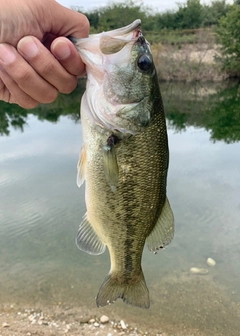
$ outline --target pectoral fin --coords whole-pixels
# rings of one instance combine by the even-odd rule
[[[170,243],[173,237],[174,233],[174,217],[168,200],[166,196],[166,200],[161,213],[159,217],[155,226],[149,236],[147,237],[146,242],[147,245],[149,250],[153,252],[155,254],[161,249],[165,247]]]
[[[76,239],[76,243],[79,249],[92,255],[97,255],[101,254],[105,251],[106,247],[106,246],[101,240],[95,232],[91,225],[88,221],[87,219],[87,215],[86,214],[79,228]]]
[[[115,192],[118,184],[119,174],[119,172],[117,160],[115,146],[113,145],[107,145],[103,146],[103,159],[104,171],[106,179],[107,182],[113,192]]]
[[[83,183],[85,179],[85,175],[86,157],[86,151],[84,147],[83,146],[80,154],[78,163],[77,168],[78,171],[77,176],[77,184],[79,188]]]

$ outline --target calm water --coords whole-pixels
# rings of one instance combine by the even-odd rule
[[[95,305],[95,296],[110,266],[108,252],[100,256],[90,256],[76,249],[74,240],[81,219],[85,212],[84,189],[76,186],[76,166],[81,145],[81,130],[78,118],[79,100],[79,91],[83,91],[84,85],[80,83],[78,91],[69,96],[61,96],[57,102],[28,112],[17,107],[1,103],[0,108],[0,183],[0,295],[2,305],[14,304],[25,307],[61,305],[89,309],[98,314],[105,313],[111,317],[122,318],[129,323],[136,323],[149,332],[170,332],[174,335],[180,330],[194,330],[194,335],[238,335],[240,327],[240,92],[237,86],[226,88],[222,86],[195,87],[183,85],[161,85],[167,117],[170,152],[171,157],[168,181],[168,195],[175,215],[176,233],[173,241],[167,249],[155,256],[146,250],[143,257],[143,267],[151,298],[151,308],[147,311],[127,306],[118,300],[114,305],[96,310]],[[191,275],[188,270],[192,267],[208,268],[209,273],[203,276]],[[206,266],[206,260],[209,256],[217,262],[215,267]]]

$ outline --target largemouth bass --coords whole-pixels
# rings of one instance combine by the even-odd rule
[[[169,158],[166,125],[160,90],[149,44],[142,34],[140,27],[141,21],[137,20],[128,26],[111,31],[93,35],[88,38],[72,40],[86,65],[87,77],[87,86],[81,102],[81,116],[83,139],[83,145],[78,165],[78,175],[77,182],[79,186],[86,180],[85,196],[87,212],[80,226],[76,240],[78,246],[81,250],[94,255],[102,254],[108,246],[111,262],[111,268],[100,289],[96,299],[97,306],[103,306],[112,303],[119,298],[130,305],[146,308],[150,307],[149,294],[142,271],[141,262],[145,242],[150,250],[154,253],[169,244],[173,236],[174,230],[173,214],[166,196],[166,184]]]

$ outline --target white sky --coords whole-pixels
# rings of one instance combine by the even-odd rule
[[[76,6],[82,8],[84,9],[82,10],[89,10],[103,6],[109,3],[109,1],[107,0],[56,0],[60,3],[65,6],[70,8]],[[146,5],[158,10],[158,11],[162,12],[167,10],[176,9],[177,7],[176,2],[184,3],[188,0],[145,0],[142,2]],[[203,1],[201,2],[203,3],[210,3],[213,1],[207,0]],[[124,2],[124,0],[119,0],[121,1],[110,1],[113,2]],[[232,0],[228,0],[227,3],[231,3],[234,1]],[[140,0],[135,2],[137,3],[136,4],[140,2]]]

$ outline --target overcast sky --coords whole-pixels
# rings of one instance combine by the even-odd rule
[[[84,10],[89,10],[94,9],[107,4],[110,2],[124,2],[124,0],[116,0],[118,1],[110,0],[57,0],[57,2],[69,8],[78,6]],[[186,0],[144,0],[142,1],[145,5],[149,6],[158,11],[163,12],[167,10],[173,10],[178,8],[179,7],[175,4],[178,3],[185,3],[188,1]],[[201,3],[204,4],[209,4],[213,1],[211,0],[202,0]],[[232,4],[234,0],[227,0],[226,2]],[[137,5],[142,0],[134,0]]]
[[[60,3],[65,6],[70,8],[76,6],[83,8],[85,10],[87,10],[103,6],[109,3],[109,1],[107,0],[56,0]],[[143,3],[154,8],[156,8],[160,10],[160,11],[164,11],[168,9],[172,9],[177,8],[176,4],[175,3],[179,1],[177,0],[144,0]],[[124,2],[124,0],[120,1],[110,1],[113,2]],[[141,1],[136,1],[137,4]],[[185,2],[184,0],[182,1],[180,0],[180,2]]]
[[[76,6],[77,6],[84,9],[82,10],[89,10],[102,6],[103,6],[110,2],[107,0],[56,0],[60,3],[65,6],[70,8]],[[149,6],[162,12],[167,10],[176,9],[177,7],[176,2],[184,3],[188,0],[143,0],[143,3]],[[207,0],[205,0],[201,2],[204,3],[210,3],[213,1]],[[233,1],[234,0],[229,0],[226,2],[232,3]],[[124,0],[119,0],[121,1],[115,1],[118,2],[124,2]],[[135,0],[136,4],[140,2]]]

